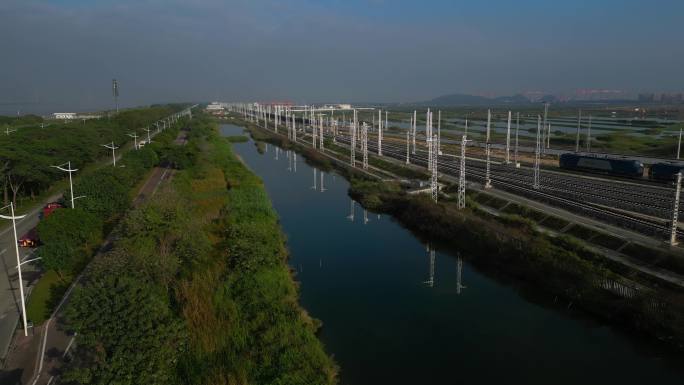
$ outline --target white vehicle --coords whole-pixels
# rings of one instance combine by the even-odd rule
[[[143,140],[138,143],[138,148],[143,148],[146,144],[147,142]]]

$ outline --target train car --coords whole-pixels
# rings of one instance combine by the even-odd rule
[[[656,163],[651,166],[649,170],[649,178],[654,180],[665,181],[675,181],[677,173],[682,172],[684,173],[684,166],[670,163]]]
[[[560,156],[559,161],[559,167],[563,169],[594,172],[618,176],[635,177],[643,177],[644,167],[642,163],[635,160],[601,157],[585,155],[579,155],[572,153],[565,153]]]
[[[20,247],[35,247],[39,245],[39,240],[37,230],[36,228],[32,228],[18,240],[18,243]]]

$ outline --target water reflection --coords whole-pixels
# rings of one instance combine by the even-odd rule
[[[573,312],[572,317],[566,314],[565,306],[544,305],[543,299],[553,304],[553,296],[532,301],[509,283],[483,273],[468,262],[482,256],[447,252],[432,241],[430,248],[394,220],[376,221],[369,226],[358,226],[374,214],[364,210],[360,218],[356,213],[356,202],[347,195],[349,185],[344,178],[337,179],[334,173],[322,173],[311,167],[313,176],[307,175],[307,164],[302,165],[304,173],[299,175],[285,171],[289,164],[274,165],[274,156],[259,154],[254,142],[234,144],[235,151],[262,179],[279,217],[291,254],[289,261],[301,283],[301,303],[310,314],[323,321],[319,336],[341,367],[341,384],[387,384],[454,383],[454,372],[465,382],[546,384],[551,377],[554,384],[568,385],[586,382],[590,372],[592,382],[629,384],[681,384],[681,370],[661,352],[645,350],[613,330]],[[291,152],[292,170],[298,169],[296,153]],[[314,183],[316,193],[306,194]],[[326,194],[318,194],[319,185],[325,189]],[[436,275],[438,257],[440,276]]]
[[[426,247],[427,255],[428,253],[429,265],[429,279],[423,282],[428,285],[430,288],[434,287],[435,281],[435,252],[434,248],[432,248],[430,243],[427,243]]]

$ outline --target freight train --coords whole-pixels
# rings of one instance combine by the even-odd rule
[[[644,178],[644,165],[639,161],[631,159],[614,158],[610,158],[603,156],[581,155],[573,153],[566,153],[559,156],[559,167],[563,169],[578,171],[584,171],[604,174],[622,177],[637,178]],[[681,172],[684,173],[684,166],[679,164],[662,162],[651,165],[647,176],[650,180],[667,182],[675,180],[677,173]]]

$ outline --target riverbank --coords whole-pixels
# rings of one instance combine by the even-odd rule
[[[393,215],[405,226],[420,236],[441,241],[475,253],[479,257],[471,262],[486,272],[511,278],[520,285],[536,290],[545,290],[566,301],[570,307],[579,307],[605,321],[629,331],[665,342],[680,351],[684,340],[684,299],[681,292],[646,279],[623,267],[618,268],[601,255],[585,247],[572,237],[550,235],[538,231],[531,220],[515,215],[492,215],[470,199],[466,210],[458,210],[453,200],[440,198],[440,203],[434,203],[427,196],[409,195],[402,183],[373,180],[358,176],[358,170],[344,169],[340,172],[351,181],[350,195],[369,209]],[[246,122],[236,121],[252,130],[256,139],[265,138],[272,143],[282,144],[285,139]]]
[[[232,151],[229,140],[219,137],[215,121],[200,115],[193,118],[188,145],[197,146],[198,152],[184,168],[175,172],[173,182],[162,187],[151,202],[146,202],[128,213],[117,230],[118,237],[111,249],[86,274],[83,287],[76,292],[67,311],[68,328],[79,333],[79,343],[64,380],[79,383],[98,383],[133,376],[136,383],[229,384],[260,383],[307,384],[332,384],[336,382],[336,367],[315,335],[320,323],[312,318],[299,306],[297,287],[286,263],[288,256],[278,219],[260,180],[239,161]]]

